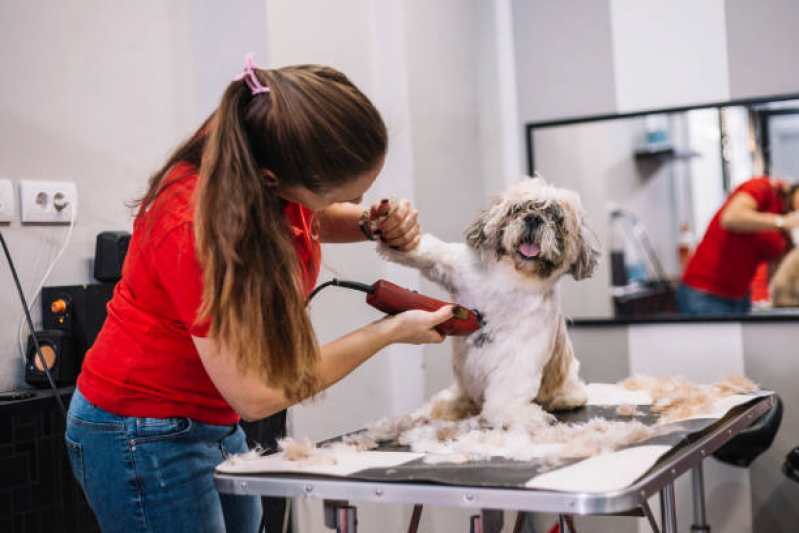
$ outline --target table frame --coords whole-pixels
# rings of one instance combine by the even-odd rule
[[[693,471],[694,531],[710,531],[705,521],[703,480],[701,462],[774,406],[774,396],[767,396],[752,404],[736,415],[725,417],[709,431],[693,442],[680,445],[664,457],[646,474],[634,484],[624,489],[603,493],[571,492],[517,488],[474,487],[398,481],[388,482],[298,475],[258,474],[235,475],[216,472],[214,478],[217,489],[222,493],[292,498],[316,498],[326,500],[326,525],[341,532],[353,533],[357,527],[356,510],[348,501],[377,502],[481,509],[481,514],[472,520],[472,530],[487,533],[496,530],[498,510],[505,509],[527,512],[543,512],[564,515],[602,515],[626,513],[641,509],[656,532],[677,533],[676,514],[674,507],[674,481],[689,470]],[[647,500],[656,494],[661,494],[661,527],[659,530]],[[336,521],[333,516],[341,517]]]

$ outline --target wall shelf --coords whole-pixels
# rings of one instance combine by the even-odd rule
[[[656,146],[648,146],[637,149],[634,153],[635,158],[642,161],[647,160],[682,159],[687,159],[701,156],[701,153],[691,150],[681,149],[677,149],[672,146],[664,145],[660,145]]]

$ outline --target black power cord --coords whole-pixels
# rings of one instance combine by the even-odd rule
[[[306,306],[316,294],[323,289],[329,286],[337,286],[357,290],[371,294],[375,292],[375,288],[373,286],[358,282],[337,279],[336,277],[331,280],[321,284],[314,289],[309,296],[306,302]]]
[[[57,387],[53,379],[46,361],[43,355],[38,341],[25,297],[11,256],[7,244],[1,232],[0,234],[0,242],[3,248],[22,304],[25,316],[36,350],[40,364],[44,370],[49,383],[52,389],[60,410],[66,421],[67,413]]]

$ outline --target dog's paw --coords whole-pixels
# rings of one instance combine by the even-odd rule
[[[563,411],[578,408],[584,406],[587,401],[587,394],[584,382],[575,380],[573,383],[569,383],[558,391],[556,392],[554,396],[545,403],[547,410],[552,411]]]
[[[521,405],[498,405],[494,406],[488,405],[484,406],[481,416],[490,425],[496,429],[513,430],[521,430],[533,433],[546,427],[556,421],[555,417],[543,409],[540,405],[533,403],[528,403]]]

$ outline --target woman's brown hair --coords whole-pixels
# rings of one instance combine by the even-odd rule
[[[284,211],[285,203],[276,193],[277,188],[302,187],[319,194],[375,169],[387,151],[386,127],[374,106],[342,73],[330,68],[310,64],[253,72],[269,92],[255,95],[245,81],[233,81],[227,88],[217,109],[199,130],[172,155],[162,169],[151,178],[149,188],[141,203],[146,206],[169,185],[163,179],[175,165],[184,162],[199,168],[200,180],[194,216],[197,255],[204,274],[204,291],[198,321],[210,319],[209,336],[222,342],[234,354],[240,369],[281,390],[293,401],[307,397],[318,391],[318,347],[305,306],[304,288]]]

